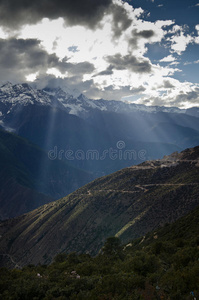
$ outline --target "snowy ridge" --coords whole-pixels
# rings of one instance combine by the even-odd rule
[[[165,107],[153,106],[149,106],[127,102],[111,100],[109,101],[101,99],[99,100],[95,100],[95,102],[101,110],[105,110],[117,112],[127,112],[125,113],[134,112],[138,112],[136,111],[151,113],[163,112],[168,113],[186,113],[186,110],[183,110],[176,107]]]
[[[0,101],[4,106],[4,111],[0,110],[0,119],[2,119],[4,114],[9,114],[16,106],[39,105],[58,107],[66,111],[70,114],[76,115],[80,117],[85,118],[94,110],[121,113],[141,112],[146,113],[160,113],[158,112],[167,113],[188,114],[192,116],[199,117],[199,108],[197,107],[189,109],[180,109],[176,107],[169,107],[149,106],[121,101],[98,99],[100,100],[95,100],[89,99],[84,95],[77,90],[68,88],[69,87],[47,88],[40,90],[34,89],[26,83],[12,85],[9,81],[0,87]]]
[[[9,103],[13,105],[16,104],[25,105],[37,103],[44,105],[49,105],[52,103],[51,102],[50,98],[46,96],[46,94],[41,91],[35,90],[27,84],[19,84],[13,85],[9,82],[5,84],[0,88],[0,101],[4,103]]]
[[[81,94],[81,92],[77,89],[70,89],[69,87],[65,86],[61,87],[61,89],[67,94],[74,97],[74,98],[78,98]]]
[[[85,95],[81,94],[76,97],[73,95],[69,94],[68,89],[63,89],[59,87],[54,89],[47,88],[43,90],[49,97],[54,98],[62,104],[66,111],[70,114],[76,115],[79,116],[87,113],[92,109],[100,109],[99,105],[97,105],[96,101],[87,98]]]

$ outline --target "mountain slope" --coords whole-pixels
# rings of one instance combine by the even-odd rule
[[[175,300],[180,299],[191,299],[198,298],[199,294],[199,279],[198,275],[199,269],[199,234],[198,230],[199,222],[199,206],[190,213],[172,224],[168,224],[154,232],[149,233],[145,236],[131,241],[131,243],[122,246],[119,239],[114,237],[109,237],[106,241],[100,253],[96,256],[92,257],[85,253],[79,255],[75,253],[68,254],[64,253],[57,255],[53,260],[52,264],[48,265],[29,265],[22,268],[11,261],[11,257],[6,256],[8,264],[11,269],[1,268],[0,293],[0,297],[5,300],[16,299],[45,299],[47,294],[50,299],[54,298],[91,300],[96,299],[169,299]]]
[[[0,232],[1,236],[0,251],[2,257],[10,257],[21,266],[28,263],[50,262],[56,254],[65,251],[89,252],[94,255],[99,251],[107,237],[115,235],[121,238],[124,243],[133,238],[141,236],[161,225],[172,222],[189,212],[199,204],[199,147],[186,150],[179,154],[175,153],[161,160],[150,161],[117,172],[94,181],[79,189],[65,198],[41,207],[19,218],[2,222]]]
[[[93,151],[103,157],[103,151],[109,152],[109,148],[118,151],[117,142],[121,140],[126,144],[126,149],[134,150],[136,153],[144,149],[146,153],[146,159],[163,157],[161,156],[171,153],[182,148],[170,143],[147,141],[143,137],[140,143],[143,129],[140,125],[144,118],[139,119],[133,115],[127,120],[127,116],[111,112],[107,113],[99,112],[100,116],[95,114],[96,110],[92,100],[85,100],[81,94],[76,100],[71,96],[64,100],[60,97],[64,92],[59,89],[57,93],[52,91],[47,93],[43,91],[36,91],[30,88],[26,85],[18,85],[14,86],[8,86],[5,93],[4,88],[0,94],[0,98],[2,106],[2,112],[1,121],[4,127],[31,141],[46,151],[57,150],[57,159],[61,151],[61,160],[67,160],[65,157],[65,151],[70,150],[74,153],[72,160],[68,161],[73,166],[93,173],[93,178],[108,174],[124,167],[139,163],[142,161],[137,155],[136,159],[113,159],[107,154],[105,159],[85,159],[87,151]],[[88,114],[93,117],[85,120],[73,114],[69,114],[64,105],[66,100],[74,107],[86,107]],[[75,158],[76,151],[83,153],[81,157]]]
[[[191,148],[199,144],[199,131],[196,130],[188,127],[181,126],[177,124],[171,123],[165,123],[161,122],[153,126],[153,127],[146,131],[147,134],[151,136],[152,140],[160,142],[170,143],[178,145],[183,148],[185,148],[188,144]]]
[[[159,158],[176,150],[193,147],[199,144],[198,127],[199,129],[199,118],[188,115],[186,110],[182,110],[175,108],[151,107],[118,101],[92,100],[87,98],[83,95],[71,95],[60,88],[39,90],[34,89],[27,84],[19,84],[13,85],[8,83],[0,88],[0,125],[9,131],[13,131],[19,135],[28,139],[43,149],[48,151],[57,147],[61,152],[70,149],[74,151],[78,149],[84,151],[93,149],[99,152],[115,146],[118,141],[122,140],[132,149],[138,150],[145,149],[148,153],[147,159],[152,158]],[[75,166],[85,169],[98,174],[97,176],[110,173],[123,167],[140,162],[139,160],[126,164],[126,160],[117,161],[118,165],[115,169],[110,159],[105,162],[91,161],[81,161],[76,159],[70,162]],[[157,155],[152,155],[158,147],[160,150]],[[137,148],[142,141],[141,149]],[[165,124],[163,130],[161,124]],[[194,113],[198,110],[192,109]],[[152,143],[156,143],[153,148]],[[191,131],[191,139],[189,136]]]
[[[13,217],[22,214],[35,208],[41,205],[49,202],[73,191],[80,186],[88,182],[92,179],[91,175],[81,170],[79,170],[63,162],[56,160],[50,160],[46,153],[28,141],[10,133],[0,130],[0,218],[3,219]]]

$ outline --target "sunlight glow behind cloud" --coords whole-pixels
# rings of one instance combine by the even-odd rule
[[[144,17],[145,11],[141,8],[134,8],[128,3],[121,0],[112,0],[111,6],[107,8],[95,26],[86,26],[81,22],[73,25],[67,16],[51,19],[46,17],[37,22],[24,25],[15,31],[12,39],[21,42],[31,40],[35,45],[35,54],[37,51],[37,62],[33,50],[29,56],[30,47],[26,47],[26,59],[18,64],[22,70],[19,77],[21,81],[44,80],[45,75],[64,79],[72,88],[76,87],[90,97],[95,99],[102,97],[106,99],[121,99],[121,97],[130,97],[132,93],[134,99],[133,91],[139,90],[139,96],[138,103],[165,105],[171,105],[184,106],[179,99],[181,95],[187,105],[195,105],[196,97],[193,92],[197,91],[198,84],[181,82],[175,76],[182,71],[175,66],[180,64],[179,58],[185,52],[188,46],[199,42],[199,37],[188,31],[187,26],[180,26],[172,20],[165,20],[147,21]],[[163,57],[154,61],[148,55],[148,46],[164,45],[165,52]],[[5,49],[11,47],[6,29],[0,28],[0,36]],[[25,68],[25,64],[32,56],[36,62],[33,67]],[[199,33],[199,24],[194,27]],[[10,74],[4,65],[5,73]],[[19,48],[19,42],[15,43]]]

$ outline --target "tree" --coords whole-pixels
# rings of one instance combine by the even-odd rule
[[[120,239],[116,237],[108,237],[106,241],[103,248],[102,249],[102,253],[107,256],[113,256],[115,258],[117,256],[121,258],[122,252],[122,248]]]

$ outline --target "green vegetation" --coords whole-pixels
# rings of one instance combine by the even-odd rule
[[[138,239],[134,240],[126,246],[122,246],[120,240],[116,237],[111,237],[107,239],[103,247],[98,255],[93,257],[87,254],[78,254],[74,252],[69,254],[61,253],[56,256],[52,264],[48,265],[30,265],[26,266],[21,269],[14,269],[10,270],[5,268],[0,268],[0,299],[9,300],[21,299],[26,300],[34,299],[51,300],[56,299],[63,300],[67,299],[76,300],[107,300],[112,299],[117,300],[144,299],[148,300],[159,299],[181,300],[198,299],[199,295],[199,224],[199,206],[194,211],[170,225],[166,225],[158,230]]]
[[[199,205],[199,146],[178,154],[174,154],[161,160],[149,161],[130,168],[126,168],[107,176],[97,179],[63,198],[40,207],[20,217],[0,223],[0,251],[1,257],[0,266],[13,267],[17,264],[22,267],[29,264],[49,264],[59,252],[66,252],[88,253],[93,256],[97,255],[108,237],[113,236],[119,237],[124,245],[133,239],[138,238],[167,223],[172,223],[192,210]]]

